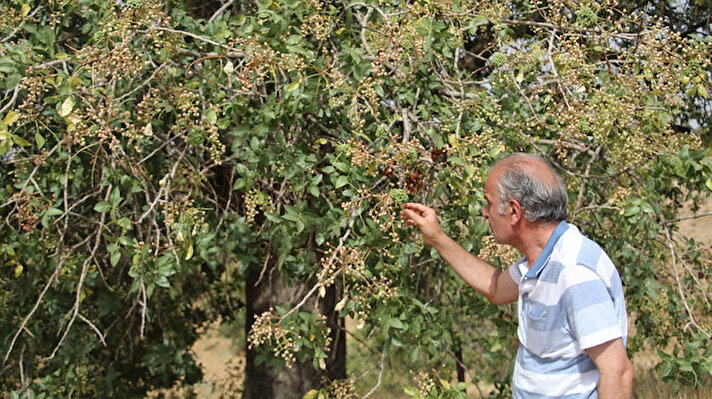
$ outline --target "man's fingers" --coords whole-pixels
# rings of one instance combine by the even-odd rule
[[[422,214],[431,209],[431,208],[428,207],[422,204],[416,203],[407,203],[403,204],[404,209],[408,209],[413,210],[422,215]]]
[[[401,211],[401,217],[406,220],[408,226],[409,225],[413,226],[417,226],[421,225],[423,221],[423,217],[421,217],[418,213],[413,211],[409,209],[405,209]]]

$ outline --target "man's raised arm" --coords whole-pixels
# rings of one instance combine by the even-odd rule
[[[435,210],[424,205],[415,203],[406,203],[401,213],[401,217],[408,226],[417,226],[423,236],[425,243],[435,248],[443,259],[448,263],[465,282],[484,296],[494,304],[500,305],[516,301],[518,294],[518,286],[512,279],[508,272],[497,269],[484,261],[468,252],[459,244],[445,234],[440,225]]]

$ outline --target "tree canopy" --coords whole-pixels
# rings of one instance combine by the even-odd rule
[[[202,377],[190,348],[206,322],[234,320],[246,306],[250,362],[287,373],[295,363],[312,370],[308,381],[293,392],[300,397],[311,389],[348,398],[361,375],[346,375],[336,353],[343,350],[343,317],[355,320],[350,337],[371,352],[378,385],[390,358],[409,364],[416,381],[406,392],[421,397],[463,396],[468,382],[489,381],[506,393],[514,349],[516,308],[493,306],[466,286],[416,234],[397,219],[401,203],[418,200],[438,209],[445,231],[474,253],[503,268],[519,255],[494,243],[481,216],[483,183],[490,166],[509,151],[525,151],[545,157],[564,178],[570,197],[569,219],[607,251],[622,274],[633,331],[628,349],[659,348],[662,377],[695,385],[712,372],[709,245],[676,235],[679,221],[692,217],[682,207],[691,202],[693,213],[712,189],[712,159],[709,152],[711,47],[708,0],[680,8],[677,2],[385,0],[352,2],[307,0],[225,1],[87,0],[7,1],[0,4],[0,286],[0,383],[11,396],[133,396],[180,381],[189,385]],[[258,286],[283,293],[255,300]]]

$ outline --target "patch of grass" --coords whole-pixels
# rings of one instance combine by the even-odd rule
[[[680,386],[678,382],[679,393],[675,396],[676,387],[676,383],[669,383],[663,382],[658,373],[652,370],[638,370],[634,378],[634,398],[639,399],[666,399],[674,397],[680,399],[708,399],[711,397],[710,388],[712,385],[712,376],[707,376],[704,380],[706,386],[698,387]]]

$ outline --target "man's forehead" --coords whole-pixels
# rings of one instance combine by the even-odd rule
[[[492,191],[496,190],[496,184],[495,184],[498,178],[499,172],[499,167],[498,169],[496,165],[490,171],[485,181],[485,183],[484,187],[485,191]]]

